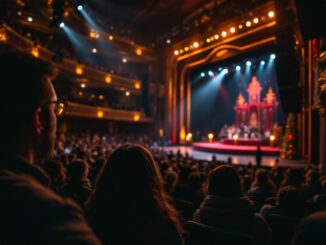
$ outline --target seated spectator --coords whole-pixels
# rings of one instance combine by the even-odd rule
[[[291,245],[322,245],[326,244],[326,238],[325,234],[326,226],[326,211],[321,211],[323,212],[317,212],[311,215],[304,219],[296,229],[295,234],[292,241]]]
[[[1,229],[0,244],[90,244],[94,245],[100,243],[86,222],[83,212],[73,201],[63,198],[49,188],[49,180],[47,174],[38,166],[52,156],[55,142],[57,123],[57,117],[64,111],[64,103],[59,102],[51,81],[52,75],[51,68],[40,60],[25,54],[8,51],[8,45],[6,51],[0,54],[0,75],[1,79],[0,102],[3,117],[0,121],[0,187],[1,191],[0,200],[0,225]]]
[[[304,176],[303,172],[299,169],[288,169],[286,173],[285,178],[282,183],[281,186],[281,187],[290,186],[296,187],[301,189],[304,183]]]
[[[305,215],[307,214],[307,210],[304,198],[302,193],[298,188],[291,186],[287,186],[280,189],[276,197],[276,204],[274,205],[264,205],[262,208],[260,213],[266,218],[270,215],[274,214],[295,218],[301,218]]]
[[[209,195],[204,200],[197,211],[195,212],[193,220],[199,223],[228,231],[237,232],[250,235],[258,244],[267,244],[271,236],[270,230],[266,222],[262,216],[255,212],[255,208],[253,202],[243,195],[239,176],[237,171],[233,167],[224,165],[216,168],[211,172],[209,176],[208,191]]]
[[[273,235],[272,240],[272,244],[279,245],[283,245],[289,244],[295,228],[300,221],[302,217],[307,214],[305,203],[302,192],[296,188],[292,186],[287,186],[280,189],[277,196],[275,206],[269,205],[265,205],[262,209],[262,213],[272,230]]]
[[[325,209],[326,207],[326,180],[325,180],[322,182],[321,191],[320,193],[315,195],[312,200],[313,202],[314,208],[317,210]]]
[[[158,167],[154,161],[150,152],[144,146],[127,144],[120,147],[111,154],[107,161],[107,163],[99,177],[97,184],[97,189],[91,197],[89,203],[89,219],[95,231],[102,240],[104,244],[144,244],[148,245],[173,244],[177,245],[182,244],[181,234],[182,230],[175,209],[169,204],[167,195],[165,194],[163,182]]]
[[[89,197],[92,192],[91,186],[90,182],[88,178],[88,165],[86,161],[79,159],[75,159],[77,160],[72,161],[68,169],[69,180],[67,184],[61,191],[62,196],[70,197],[73,199],[83,207],[85,203]]]
[[[305,176],[306,178],[306,182],[304,185],[304,191],[305,197],[306,199],[310,199],[315,195],[319,193],[320,193],[321,189],[320,175],[318,171],[314,169],[309,169],[311,170],[308,170]]]
[[[248,192],[248,197],[255,203],[256,209],[259,212],[260,209],[264,203],[267,198],[272,197],[275,195],[275,186],[271,180],[270,179],[267,172],[262,169],[260,169],[256,171],[254,182],[252,183],[252,187]]]
[[[50,178],[50,186],[54,191],[58,192],[65,186],[66,182],[66,170],[61,162],[56,160],[49,160],[44,163],[44,168]]]

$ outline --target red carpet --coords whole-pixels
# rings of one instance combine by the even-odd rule
[[[254,155],[257,149],[257,146],[237,145],[232,145],[224,144],[217,142],[210,143],[208,142],[196,142],[192,144],[192,145],[195,150],[214,153],[228,154],[243,155]],[[268,146],[261,146],[261,148],[263,155],[276,156],[280,154],[281,150],[280,148]]]

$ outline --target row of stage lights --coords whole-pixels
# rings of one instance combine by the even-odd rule
[[[203,72],[200,73],[200,75],[203,79],[207,75],[211,77],[214,77],[215,75],[215,73],[211,70],[210,69],[207,73]],[[218,70],[218,72],[221,72],[225,74],[229,73],[229,69],[228,68],[224,68],[224,69],[220,67]],[[245,62],[246,67],[251,67],[252,65],[252,61],[249,60]],[[241,71],[242,67],[240,65],[236,65],[235,68],[236,71]],[[276,59],[276,55],[271,53],[270,58],[272,60]],[[266,62],[265,60],[261,60],[260,63],[261,66],[263,66],[267,63]]]
[[[196,41],[193,44],[180,49],[174,50],[174,55],[177,56],[189,51],[192,49],[197,49],[200,45],[204,45],[206,40],[207,44],[211,44],[209,43],[219,40],[220,38],[224,38],[235,33],[236,33],[237,29],[240,30],[244,29],[244,27],[250,28],[251,27],[258,24],[260,21],[265,21],[269,19],[274,19],[275,15],[274,11],[269,11],[267,14],[268,18],[264,15],[259,18],[257,17],[248,20],[244,23],[240,23],[237,27],[234,26],[230,27],[229,31],[225,30],[223,30],[220,34],[216,34],[210,37],[206,38],[207,39],[204,41],[200,42],[200,43]]]
[[[100,37],[100,36],[99,32],[91,28],[89,32],[89,37],[92,39],[99,39]],[[139,47],[138,46],[135,50],[135,54],[139,56],[140,56],[143,54],[143,50]],[[84,9],[83,5],[78,5],[76,8],[77,10],[81,12],[85,10]],[[64,21],[62,21],[59,24],[59,26],[62,30],[66,26]],[[114,39],[113,35],[109,34],[108,36],[107,34],[107,38],[110,42],[111,41]],[[98,49],[94,48],[91,48],[91,52],[95,54],[98,53]],[[128,61],[126,57],[123,57],[121,61],[124,63],[128,63],[126,62]],[[132,44],[134,45],[133,41]],[[30,16],[29,18],[31,18]]]

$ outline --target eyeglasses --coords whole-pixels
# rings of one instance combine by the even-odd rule
[[[54,104],[54,111],[56,115],[57,116],[61,116],[65,110],[68,106],[68,103],[66,101],[58,100],[56,101],[50,101],[44,104],[41,108],[43,108],[47,106],[47,105]]]

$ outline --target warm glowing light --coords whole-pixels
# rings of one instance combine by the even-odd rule
[[[99,99],[102,100],[104,99],[104,96],[103,95],[99,95]]]
[[[274,135],[270,135],[269,139],[270,139],[271,142],[275,141],[275,136]]]
[[[208,136],[209,141],[212,141],[214,137],[214,134],[213,133],[209,133]]]
[[[0,42],[6,42],[7,40],[7,36],[4,29],[2,29],[4,28],[0,29]]]
[[[135,121],[139,121],[140,119],[140,115],[139,114],[135,114],[133,117],[134,122]]]
[[[105,83],[109,84],[109,82],[110,84],[112,80],[111,75],[106,75],[105,79]]]
[[[241,24],[237,27],[240,29],[244,28],[243,27],[243,25]]]
[[[220,34],[224,37],[228,36],[227,35],[227,32],[225,31],[224,31]]]
[[[219,39],[219,35],[215,34],[217,35],[214,35],[214,37],[217,41]]]
[[[69,15],[69,11],[67,9],[64,13],[64,17],[68,17]]]
[[[184,50],[185,51],[187,51],[185,52],[189,51],[189,47],[185,47]]]
[[[211,39],[210,41],[210,38],[207,38],[206,41],[208,43],[210,43]]]
[[[233,27],[231,27],[230,30],[231,33],[235,33],[236,29]]]
[[[76,68],[75,72],[77,72],[75,73],[79,75],[83,74],[83,67],[79,65],[77,65]]]
[[[256,16],[256,19],[255,17],[253,21],[256,25],[259,21],[259,20]]]
[[[31,51],[31,53],[34,57],[38,58],[36,57],[39,57],[39,51],[37,47],[33,47]]]
[[[130,92],[128,91],[126,91],[125,94],[126,96],[130,96]]]
[[[83,92],[81,91],[79,91],[78,95],[81,97],[83,94]]]
[[[275,14],[274,11],[270,11],[268,14],[269,17],[272,18],[276,15]]]
[[[123,58],[122,61],[123,63],[127,63],[127,58]]]
[[[171,42],[170,38],[169,40],[168,38],[166,41],[167,44],[170,44]]]
[[[111,34],[110,36],[109,34],[108,39],[112,41],[113,40],[113,36]]]
[[[192,139],[192,133],[188,133],[186,136],[186,141],[191,141]]]
[[[134,87],[136,88],[134,89],[140,89],[141,87],[141,83],[140,82],[136,82]]]
[[[164,130],[165,129],[161,128],[159,130],[159,136],[162,137],[164,136]]]
[[[174,53],[174,55],[179,55],[179,51],[177,50],[175,50]]]
[[[193,45],[194,48],[198,48],[199,47],[199,43],[198,42],[194,42]]]
[[[180,49],[179,52],[181,54],[184,52],[183,49]]]
[[[81,88],[85,88],[87,86],[83,83],[79,86],[81,86]]]
[[[237,141],[239,138],[240,137],[236,134],[234,135],[233,136],[233,140]]]
[[[247,21],[246,24],[247,27],[250,27],[251,26],[251,22],[249,21]]]
[[[89,35],[90,38],[94,39],[98,39],[100,36],[95,30],[91,29]]]
[[[32,17],[28,17],[27,20],[29,22],[33,22],[33,18]]]
[[[142,49],[138,48],[136,50],[136,54],[139,56],[143,55],[142,54]]]
[[[92,53],[97,53],[97,49],[95,48],[93,48],[92,51]]]
[[[102,111],[98,111],[97,114],[98,119],[99,118],[103,118],[104,114],[104,112]]]

